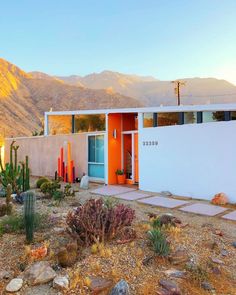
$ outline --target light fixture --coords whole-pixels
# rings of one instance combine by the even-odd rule
[[[116,139],[117,137],[117,129],[114,129],[113,132],[113,138]]]

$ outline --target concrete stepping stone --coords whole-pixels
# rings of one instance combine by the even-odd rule
[[[214,216],[223,212],[227,210],[227,208],[219,207],[221,206],[216,206],[208,204],[200,203],[197,203],[186,206],[182,208],[180,208],[180,210],[185,212],[194,213],[202,215],[210,216]]]
[[[222,218],[230,220],[236,221],[236,211],[232,211],[234,212],[231,212],[227,214],[222,216]]]
[[[90,193],[95,194],[106,196],[112,196],[121,194],[133,191],[137,190],[135,189],[137,188],[132,188],[123,186],[107,185],[108,186],[103,186],[91,191],[90,192]]]
[[[139,191],[130,191],[132,192],[124,193],[120,195],[114,196],[117,198],[129,201],[132,201],[144,198],[149,197],[152,195],[150,194]]]
[[[138,200],[138,202],[145,204],[156,206],[158,206],[168,208],[174,208],[190,203],[187,201],[179,200],[171,198],[162,197],[158,196],[154,196],[156,197],[152,197],[145,199]]]

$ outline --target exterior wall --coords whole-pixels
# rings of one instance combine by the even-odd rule
[[[115,173],[117,169],[121,169],[122,167],[121,144],[122,146],[122,115],[120,114],[109,114],[108,117],[108,184],[116,184],[117,182]],[[113,130],[116,129],[117,131],[117,138],[113,138]]]
[[[230,121],[228,122],[221,122],[198,124],[193,124],[178,126],[159,127],[153,128],[142,128],[139,124],[139,157],[140,189],[145,190],[158,192],[167,190],[177,195],[190,196],[195,198],[206,199],[210,200],[216,193],[223,192],[229,196],[231,202],[236,202],[236,175],[235,171],[236,163],[236,155],[235,151],[236,141],[236,121]],[[143,142],[151,142],[154,141],[154,145],[143,145]],[[158,141],[158,145],[155,145],[155,141]]]
[[[54,176],[55,172],[57,169],[57,160],[59,156],[60,149],[63,145],[65,141],[70,141],[72,148],[72,160],[74,160],[75,168],[75,173],[76,177],[81,176],[83,172],[87,173],[88,166],[87,163],[87,133],[80,133],[82,134],[61,135],[49,136],[29,137],[15,138],[17,144],[20,146],[18,150],[18,160],[20,161],[25,159],[25,155],[29,155],[29,164],[32,175],[37,176]],[[13,139],[14,138],[10,138],[5,140],[5,163],[9,162],[9,147]]]

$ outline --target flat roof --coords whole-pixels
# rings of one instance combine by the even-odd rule
[[[236,112],[236,103],[232,103],[234,104],[216,104],[194,105],[190,105],[170,106],[148,107],[134,108],[130,108],[108,109],[100,109],[84,110],[62,111],[55,111],[45,112],[45,115],[62,115],[93,114],[100,114],[121,113],[134,113],[155,112],[175,112],[194,111],[192,112],[201,111],[226,111],[235,110]]]

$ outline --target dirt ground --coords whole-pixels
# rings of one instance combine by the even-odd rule
[[[168,237],[171,244],[171,254],[180,248],[184,250],[191,261],[200,266],[207,272],[207,278],[203,278],[212,285],[214,290],[208,291],[201,288],[200,283],[189,270],[185,278],[170,278],[177,283],[183,295],[207,294],[232,295],[236,294],[236,249],[231,244],[236,241],[236,222],[224,220],[218,217],[207,217],[183,212],[176,209],[167,209],[140,204],[134,201],[133,202],[120,200],[123,204],[127,204],[135,210],[136,218],[133,226],[137,233],[137,237],[132,243],[119,244],[114,240],[106,244],[103,253],[91,254],[91,248],[81,248],[78,261],[70,268],[58,268],[57,273],[69,275],[71,288],[65,294],[92,294],[86,284],[86,279],[91,276],[96,276],[110,279],[115,283],[121,279],[125,279],[129,283],[132,295],[139,295],[158,294],[160,289],[159,280],[165,278],[170,279],[164,272],[171,269],[186,270],[186,263],[174,265],[167,259],[155,257],[146,263],[148,257],[154,256],[147,238],[147,231],[149,227],[149,218],[148,214],[153,213],[159,215],[166,213],[170,213],[179,218],[186,226],[177,231],[169,232]],[[76,196],[68,198],[58,206],[54,206],[49,199],[37,199],[37,211],[46,212],[54,219],[54,225],[47,230],[36,234],[35,246],[48,242],[50,253],[45,259],[50,261],[52,266],[57,266],[56,255],[58,248],[72,239],[65,231],[66,227],[65,217],[68,212],[91,197],[100,197],[89,192],[100,185],[96,184],[90,184],[90,190],[81,190],[75,183]],[[13,277],[22,276],[22,268],[24,268],[26,252],[25,245],[25,236],[21,234],[4,234],[0,239],[0,270],[9,271]],[[58,294],[50,284],[33,287],[24,285],[18,295],[33,294],[39,295],[50,294]],[[8,281],[2,280],[0,284],[0,294],[6,294],[5,287]],[[16,212],[22,210],[22,205],[15,205]],[[217,263],[211,260],[218,259]]]

